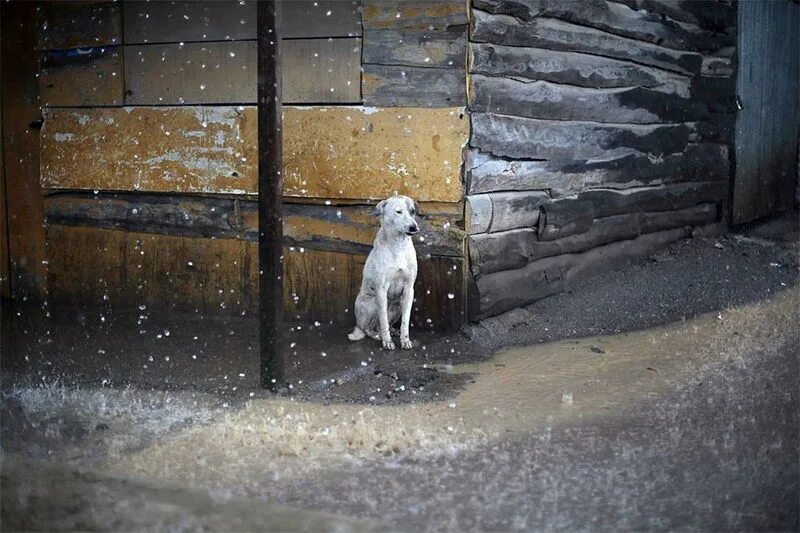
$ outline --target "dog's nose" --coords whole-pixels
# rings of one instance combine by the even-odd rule
[[[419,232],[418,227],[415,223],[414,225],[410,225],[408,228],[408,233],[411,234],[415,234]]]

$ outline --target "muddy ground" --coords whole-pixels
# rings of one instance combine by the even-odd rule
[[[243,400],[202,392],[60,386],[16,386],[5,391],[2,406],[3,462],[0,505],[3,529],[169,529],[178,531],[204,529],[297,530],[470,530],[795,530],[800,526],[798,471],[798,409],[800,292],[795,287],[758,304],[717,312],[655,329],[511,349],[481,363],[455,366],[452,371],[469,373],[473,380],[451,401],[392,405],[323,404],[282,397]]]
[[[780,242],[752,233],[681,242],[655,257],[471,331],[472,337],[418,334],[415,351],[387,354],[374,346],[330,340],[335,328],[321,325],[294,331],[293,388],[276,397],[256,389],[255,334],[249,318],[196,320],[148,313],[142,324],[131,324],[129,315],[106,312],[102,328],[93,314],[51,316],[48,322],[20,321],[14,346],[4,344],[0,430],[2,441],[1,512],[2,530],[146,529],[195,530],[673,530],[798,530],[800,526],[800,394],[800,303],[796,241]],[[32,341],[45,325],[50,331],[43,344]],[[494,353],[495,347],[521,345]]]
[[[798,283],[798,257],[794,223],[762,236],[764,226],[724,236],[681,240],[653,257],[591,279],[562,294],[552,296],[520,310],[465,328],[465,333],[444,335],[413,328],[414,350],[387,352],[371,339],[352,344],[345,336],[351,328],[325,324],[290,324],[286,339],[288,382],[281,394],[327,402],[402,403],[451,398],[471,378],[436,370],[450,366],[484,360],[503,347],[636,330],[686,319],[714,310],[761,301]],[[211,392],[228,397],[249,398],[267,395],[259,386],[258,325],[254,316],[217,316],[138,309],[127,311],[107,305],[89,309],[36,309],[23,311],[1,359],[3,386],[28,382],[120,386]],[[779,240],[789,234],[789,242]]]

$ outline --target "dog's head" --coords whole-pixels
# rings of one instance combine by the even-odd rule
[[[415,219],[418,209],[416,202],[407,196],[394,196],[382,201],[377,204],[373,213],[381,218],[381,227],[391,231],[397,231],[409,236],[419,233],[419,227]]]

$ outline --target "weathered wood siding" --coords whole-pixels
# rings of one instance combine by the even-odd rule
[[[51,286],[54,301],[96,303],[105,295],[121,305],[141,300],[148,305],[239,312],[255,305],[257,139],[256,134],[256,10],[254,1],[180,0],[166,2],[104,1],[67,7],[51,3],[39,19],[40,88],[44,107],[41,152],[41,182],[47,193],[45,201]],[[284,212],[286,308],[288,318],[352,322],[352,304],[361,281],[361,270],[378,226],[369,212],[376,201],[394,194],[407,194],[420,202],[422,231],[416,242],[420,265],[415,316],[417,327],[458,328],[464,319],[466,269],[462,160],[470,129],[466,107],[467,5],[461,0],[409,1],[297,0],[281,2],[284,127]],[[120,263],[131,256],[140,260],[133,266]],[[229,264],[216,266],[221,257],[229,257]]]
[[[132,107],[46,110],[42,138],[42,184],[49,188],[70,189],[255,194],[257,177],[256,113],[254,107],[181,106],[177,107]],[[397,193],[410,195],[419,201],[457,202],[461,199],[460,157],[468,138],[468,124],[462,109],[382,109],[359,107],[288,107],[284,107],[284,136],[285,194],[291,197],[375,200]]]
[[[645,254],[670,241],[688,235],[687,227],[714,222],[726,212],[736,104],[733,79],[736,69],[736,8],[727,2],[653,2],[649,0],[473,0],[468,65],[468,91],[472,130],[465,165],[468,247],[470,261],[472,318],[488,317],[564,289],[580,277]]]
[[[466,2],[459,0],[420,1],[416,0],[364,0],[362,11],[364,31],[362,92],[365,104],[391,107],[395,106],[444,107],[460,106],[466,104],[466,74],[464,66],[466,62],[468,23]]]
[[[258,304],[257,243],[247,240],[198,238],[51,223],[47,225],[49,269],[48,277],[52,303],[58,304],[103,304],[120,306],[213,311],[236,313],[255,312]],[[367,255],[322,250],[286,245],[285,250],[285,293],[284,306],[287,319],[345,323],[354,321],[352,306],[360,285],[361,272]],[[420,262],[412,321],[419,328],[456,329],[463,321],[463,277],[464,259],[460,257],[423,257]]]

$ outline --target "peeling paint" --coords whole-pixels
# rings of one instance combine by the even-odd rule
[[[88,110],[45,109],[47,126],[42,132],[42,186],[55,188],[244,194],[257,192],[257,108],[226,106],[204,107],[154,107],[96,108]],[[287,196],[322,198],[377,199],[396,193],[410,193],[421,201],[458,202],[462,196],[460,170],[461,153],[469,137],[469,121],[463,117],[464,108],[436,108],[310,107],[284,106],[284,191]]]

